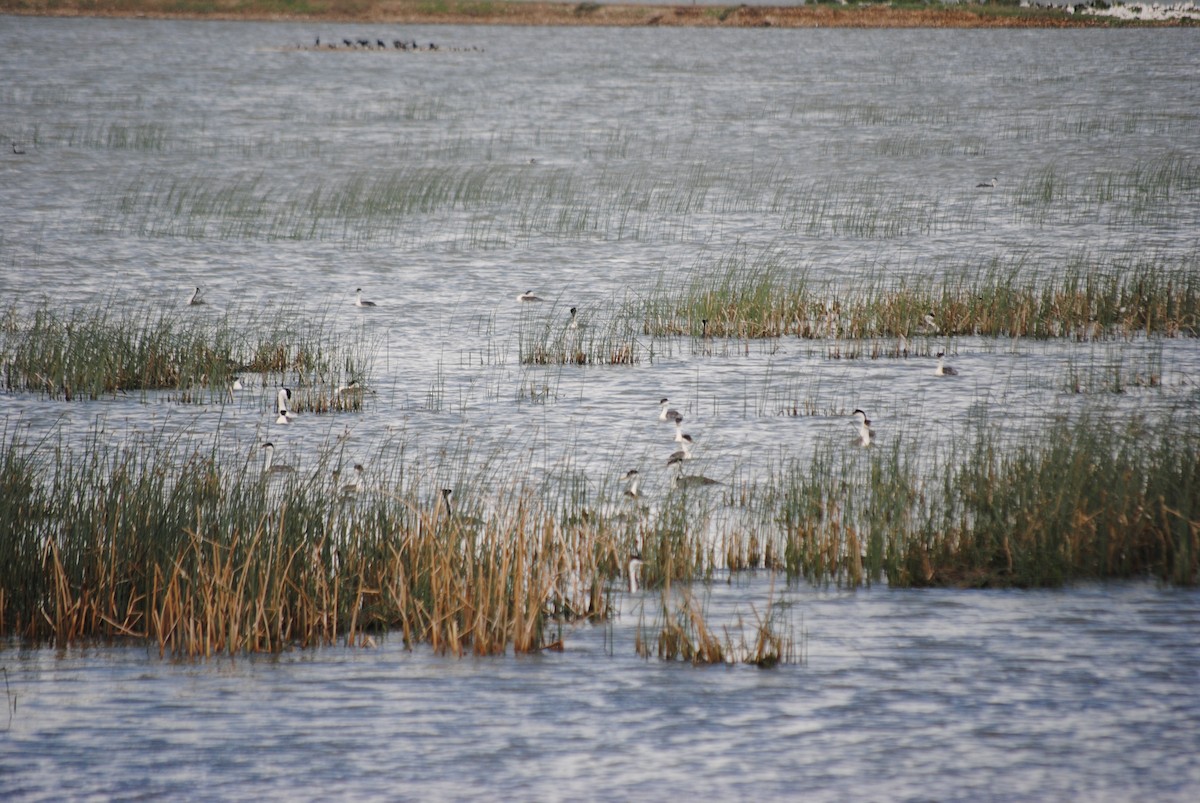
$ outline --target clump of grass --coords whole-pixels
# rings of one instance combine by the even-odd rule
[[[970,335],[1090,340],[1150,335],[1195,337],[1200,331],[1200,274],[1192,263],[1167,266],[1152,259],[1137,264],[1097,265],[1084,254],[1071,260],[1059,275],[1021,280],[1021,268],[1005,269],[995,262],[965,271],[961,276],[935,280],[868,281],[852,293],[839,292],[830,286],[813,287],[804,271],[790,268],[777,254],[749,263],[740,257],[722,258],[712,268],[698,269],[680,293],[662,283],[637,304],[644,335],[713,338],[764,338],[859,339]],[[882,353],[878,348],[838,353],[842,357]],[[882,346],[882,352],[902,350],[893,343]]]
[[[0,373],[7,390],[42,393],[63,400],[94,399],[119,393],[175,391],[181,400],[224,399],[235,377],[247,373],[288,377],[291,384],[327,384],[338,379],[343,368],[360,376],[371,361],[369,343],[330,333],[321,323],[283,312],[268,318],[255,315],[243,320],[236,314],[213,317],[150,309],[121,309],[114,305],[59,310],[44,304],[25,316],[12,306],[2,315],[7,323],[0,331]],[[341,399],[328,398],[311,409],[362,406],[351,395]]]
[[[45,442],[32,452],[21,449],[13,431],[0,458],[0,607],[0,633],[64,644],[95,638],[137,638],[175,654],[210,655],[219,652],[270,651],[339,641],[361,643],[369,633],[386,629],[401,632],[407,643],[428,643],[441,652],[490,654],[541,649],[548,622],[607,616],[610,535],[583,512],[588,499],[544,498],[518,485],[503,489],[493,510],[453,507],[400,463],[359,490],[342,491],[329,472],[337,453],[328,449],[313,470],[264,474],[257,459],[233,463],[216,453],[190,452],[169,444],[133,443],[115,451],[92,444],[80,456]]]
[[[518,348],[520,363],[527,365],[633,365],[641,362],[644,356],[628,318],[621,316],[605,318],[601,316],[573,310],[571,314],[554,313],[539,320],[532,318],[522,319],[518,334]]]
[[[1054,586],[1077,580],[1127,578],[1148,575],[1188,586],[1200,580],[1200,430],[1194,417],[1174,421],[1167,432],[1151,437],[1140,424],[1125,426],[1095,421],[1061,422],[1034,441],[1002,449],[991,432],[980,431],[970,452],[957,461],[921,469],[897,447],[865,455],[823,449],[807,465],[791,464],[775,481],[765,505],[780,531],[785,566],[789,576],[857,585],[887,580],[889,585]]]

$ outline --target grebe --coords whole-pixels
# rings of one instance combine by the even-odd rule
[[[351,497],[361,492],[363,485],[363,474],[364,468],[361,463],[354,464],[354,477],[352,481],[342,486],[341,491],[343,498],[347,497]]]
[[[935,376],[953,376],[958,375],[958,370],[951,366],[946,366],[944,363],[944,352],[940,351],[937,354],[937,365],[935,371]]]
[[[187,303],[190,306],[204,305],[206,303],[201,296],[201,288],[196,286],[193,292]]]
[[[658,421],[669,421],[678,423],[682,423],[682,417],[678,410],[668,408],[668,399],[664,397],[660,401],[660,413],[658,417]]]
[[[676,440],[681,444],[681,448],[671,454],[667,461],[667,466],[679,464],[681,465],[683,461],[693,459],[691,448],[693,440],[690,434],[678,434]]]
[[[936,333],[940,331],[940,328],[936,322],[933,312],[929,311],[923,318],[923,323],[926,329]]]
[[[289,421],[295,418],[297,415],[290,410],[289,403],[292,393],[290,389],[286,387],[281,387],[277,395],[277,408],[281,418],[286,417]]]
[[[263,472],[265,474],[276,474],[293,472],[296,470],[291,466],[286,464],[274,462],[274,444],[268,441],[263,444],[262,448],[265,453]]]
[[[532,290],[528,290],[516,297],[519,302],[540,302],[544,300],[535,294]]]
[[[624,493],[627,496],[635,499],[640,497],[640,487],[641,477],[639,473],[636,469],[631,469],[621,478],[628,483]]]
[[[639,590],[640,584],[640,574],[644,563],[638,550],[632,550],[627,566],[627,570],[630,593],[635,593]]]
[[[358,288],[356,291],[357,297],[356,306],[361,307],[373,307],[377,306],[375,302],[362,299],[362,289]]]
[[[856,409],[852,414],[858,423],[858,439],[855,441],[860,445],[866,447],[871,445],[875,437],[875,433],[870,427],[870,421],[861,409]]]
[[[672,476],[672,489],[695,487],[704,487],[721,484],[717,480],[701,475],[684,475],[681,471]]]
[[[977,188],[995,188],[997,185],[997,178],[993,177],[990,181],[985,182],[981,182],[976,185]]]

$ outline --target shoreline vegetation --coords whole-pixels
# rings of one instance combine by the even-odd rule
[[[609,620],[625,587],[645,603],[634,646],[640,655],[668,660],[771,666],[803,660],[781,602],[719,636],[690,586],[764,572],[785,582],[860,587],[1056,588],[1073,583],[1131,579],[1193,587],[1200,576],[1200,418],[1184,408],[1165,429],[1142,420],[1064,419],[1014,444],[984,419],[956,449],[929,462],[901,443],[868,451],[823,441],[811,460],[791,459],[760,478],[717,487],[681,486],[652,504],[621,489],[615,475],[593,487],[570,476],[548,487],[525,479],[535,473],[520,454],[500,452],[479,464],[465,452],[442,454],[427,464],[405,440],[382,445],[375,456],[352,468],[341,436],[318,449],[316,465],[292,466],[263,443],[247,452],[223,452],[220,427],[208,445],[160,433],[134,437],[114,449],[100,427],[80,449],[58,430],[37,436],[18,420],[0,428],[0,640],[65,645],[131,639],[181,657],[264,652],[340,643],[368,645],[387,632],[442,653],[489,655],[559,649],[569,624]],[[85,402],[121,388],[225,403],[233,371],[248,371],[248,386],[294,385],[298,399],[329,396],[339,363],[356,375],[370,364],[370,343],[317,337],[288,316],[229,316],[201,326],[176,328],[147,311],[8,311],[0,328],[0,370],[6,390]],[[1041,300],[1014,304],[1015,318],[1061,315],[1064,339],[1086,318],[1090,338],[1185,337],[1194,332],[1195,286],[1151,273],[1105,287],[1081,277],[1021,295]],[[699,283],[680,298],[656,297],[641,311],[625,310],[630,323],[653,319],[653,309],[688,317],[714,298],[744,298],[763,284],[750,276],[742,289]],[[903,306],[912,322],[936,291],[914,303],[902,292],[878,297],[871,316]],[[979,318],[942,318],[939,329],[974,326]],[[994,312],[1010,306],[974,289]],[[1041,324],[1017,337],[1036,337],[1052,328]],[[311,404],[314,415],[348,408]]]
[[[406,24],[545,26],[777,27],[782,28],[833,27],[870,28],[978,28],[1019,27],[1044,28],[1136,26],[1176,27],[1195,24],[1195,19],[1129,19],[1074,12],[1073,7],[1023,7],[1015,0],[955,4],[899,2],[893,3],[850,3],[818,2],[794,6],[700,5],[648,5],[584,2],[570,3],[503,0],[0,0],[0,13],[39,16],[268,21],[304,21]]]

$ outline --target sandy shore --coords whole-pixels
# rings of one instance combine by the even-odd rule
[[[727,5],[723,6],[647,6],[616,4],[525,2],[476,0],[287,0],[61,0],[0,0],[0,13],[48,16],[76,16],[243,20],[298,20],[411,24],[538,25],[749,27],[973,28],[988,27],[1090,27],[1120,25],[1174,25],[1191,23],[1174,19],[1156,20],[1147,15],[1137,20],[1070,13],[1057,9],[992,5],[937,6],[918,8],[897,8],[880,4],[848,5],[821,4],[781,7]]]

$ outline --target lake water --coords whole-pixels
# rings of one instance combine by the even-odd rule
[[[651,499],[665,493],[670,436],[653,418],[664,395],[685,414],[706,475],[746,483],[852,435],[848,412],[868,409],[881,442],[918,450],[954,444],[984,423],[1027,435],[1064,416],[1145,417],[1152,426],[1200,408],[1200,352],[1193,338],[1035,341],[956,336],[945,343],[961,376],[935,383],[927,353],[903,360],[831,359],[836,340],[718,341],[642,338],[635,366],[522,365],[522,340],[563,326],[576,306],[588,332],[605,331],[626,303],[737,267],[807,277],[841,300],[866,284],[976,276],[992,268],[1047,279],[1077,268],[1119,274],[1146,266],[1195,272],[1200,251],[1200,34],[1193,30],[950,31],[545,29],[0,18],[0,301],[24,314],[44,302],[207,316],[277,310],[371,343],[370,396],[362,413],[303,417],[284,431],[273,424],[274,381],[257,384],[228,403],[186,404],[150,393],[68,404],[31,394],[0,394],[5,424],[82,443],[99,429],[114,444],[134,436],[219,442],[232,455],[250,456],[265,438],[302,466],[348,428],[348,460],[365,462],[368,486],[402,450],[434,490],[518,469],[547,481],[581,476],[602,496],[628,467],[641,467]],[[375,649],[333,649],[178,664],[140,648],[2,650],[8,710],[0,737],[0,780],[6,797],[441,798],[659,798],[667,794],[824,799],[1190,799],[1200,776],[1198,594],[1135,582],[1037,593],[776,588],[804,660],[772,670],[685,666],[639,658],[633,649],[641,604],[652,608],[656,594],[621,595],[615,621],[565,631],[565,652],[484,660],[441,658],[384,638]],[[723,579],[703,593],[710,626],[733,628],[772,602],[769,575]],[[437,51],[327,47],[345,37],[437,43]],[[514,301],[527,288],[548,299],[539,306]],[[182,305],[198,284],[209,304]],[[352,305],[359,286],[377,308]],[[1153,387],[1127,381],[1138,374],[1160,377]],[[780,417],[796,404],[814,415]]]

